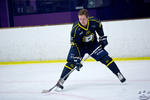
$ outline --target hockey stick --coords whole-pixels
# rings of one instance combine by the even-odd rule
[[[73,72],[76,68],[75,66],[73,69],[62,78],[61,77],[59,81],[62,81],[63,80]],[[53,87],[48,90],[43,90],[42,93],[46,93],[51,92],[56,86],[57,88],[57,84],[56,83]]]
[[[81,61],[81,64],[91,56],[100,48],[103,47],[101,45],[99,46],[89,55]]]
[[[101,48],[101,45],[99,46],[89,55],[81,61],[81,64],[83,64],[83,62],[89,58],[91,56],[100,48]],[[63,80],[71,74],[76,68],[75,66],[73,69],[62,78],[59,80],[59,81]],[[51,92],[56,86],[57,88],[57,84],[56,83],[53,87],[48,90],[43,90],[42,93],[46,93]]]

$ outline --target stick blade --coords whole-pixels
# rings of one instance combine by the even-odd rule
[[[48,90],[43,90],[42,93],[47,93],[51,92],[55,87],[56,89],[56,85],[53,86],[53,87]]]
[[[51,91],[49,90],[44,90],[40,93],[49,93]]]

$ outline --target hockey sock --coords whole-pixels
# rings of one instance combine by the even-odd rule
[[[60,78],[62,78],[71,71],[71,69],[64,67],[64,69],[63,70]],[[64,79],[65,81],[68,77],[68,76]]]
[[[120,71],[116,64],[111,57],[107,56],[103,57],[100,61],[108,67],[119,79],[122,83],[126,81],[126,80]]]
[[[120,71],[117,66],[115,62],[114,61],[109,65],[107,66],[116,76],[119,71],[120,73]]]
[[[104,56],[100,61],[104,64],[105,64],[116,76],[119,71],[120,73],[120,71],[117,66],[115,62],[114,62],[112,58],[107,55],[108,56]]]

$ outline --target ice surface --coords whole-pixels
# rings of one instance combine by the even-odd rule
[[[150,97],[150,60],[146,60],[148,61],[122,61],[116,62],[122,73],[123,73],[127,80],[127,84],[125,85],[121,84],[117,77],[112,73],[109,69],[99,62],[85,62],[83,67],[80,72],[76,71],[73,72],[65,83],[64,86],[64,90],[61,92],[57,92],[53,91],[47,94],[43,94],[40,92],[44,89],[48,89],[55,85],[60,76],[61,73],[63,69],[63,67],[65,63],[56,63],[40,64],[36,64],[14,65],[0,65],[0,100],[142,100],[142,96],[149,97]],[[146,98],[148,99],[143,99],[146,100],[150,100],[150,98]]]

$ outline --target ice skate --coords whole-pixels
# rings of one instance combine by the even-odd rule
[[[119,72],[118,71],[117,76],[121,83],[125,83],[126,80],[124,76]]]
[[[63,83],[64,85],[64,80],[59,80],[56,85],[55,91],[58,92],[62,91],[64,88]]]

